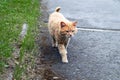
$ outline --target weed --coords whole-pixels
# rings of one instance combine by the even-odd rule
[[[23,23],[27,23],[28,25],[28,31],[26,36],[24,40],[22,41],[20,51],[20,56],[19,60],[18,60],[20,64],[17,64],[14,73],[14,78],[16,78],[18,80],[20,79],[20,77],[24,71],[25,68],[19,66],[24,63],[25,57],[24,57],[26,53],[29,54],[33,53],[33,51],[35,48],[35,38],[37,27],[37,22],[39,15],[40,17],[40,13],[39,6],[40,8],[39,2],[40,4],[39,0],[1,0],[0,3],[0,72],[4,70],[4,69],[7,64],[7,60],[10,58],[12,58],[11,54],[13,53],[14,49],[14,43],[17,43],[19,38],[18,39],[20,32],[21,32]],[[25,65],[26,67],[26,64]]]

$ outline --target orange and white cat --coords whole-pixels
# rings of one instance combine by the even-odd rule
[[[77,22],[73,22],[68,20],[60,13],[59,14],[60,8],[61,7],[58,7],[54,10],[56,11],[52,13],[49,17],[48,28],[49,32],[52,37],[53,40],[51,41],[53,41],[52,44],[53,47],[58,47],[59,52],[62,58],[62,62],[64,63],[68,63],[67,54],[67,47],[71,37],[77,32],[77,30],[76,26]]]

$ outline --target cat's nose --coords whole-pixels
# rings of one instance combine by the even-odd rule
[[[68,38],[72,37],[71,33],[68,37],[70,37]]]
[[[69,36],[72,37],[72,33],[70,33]]]
[[[69,36],[72,37],[72,35]]]

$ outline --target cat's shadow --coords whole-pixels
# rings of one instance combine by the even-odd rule
[[[39,38],[39,49],[41,57],[41,58],[43,61],[43,63],[51,63],[49,64],[61,63],[61,57],[59,53],[57,48],[52,47],[51,40],[52,40],[48,31],[47,27],[41,27],[40,31],[41,29],[40,33]]]

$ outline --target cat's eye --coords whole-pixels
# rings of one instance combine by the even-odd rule
[[[71,31],[74,32],[74,30]]]
[[[65,31],[68,33],[70,31]]]

